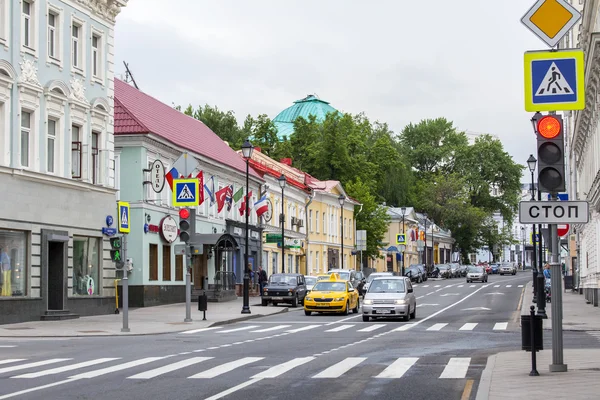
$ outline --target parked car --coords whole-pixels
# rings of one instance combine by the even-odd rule
[[[369,288],[363,299],[363,321],[367,322],[372,318],[383,317],[402,318],[406,321],[416,318],[417,303],[411,282],[408,277],[386,276],[381,276],[373,279]]]
[[[444,278],[452,278],[452,273],[451,266],[447,264],[439,264],[434,267],[437,267],[439,270],[439,277]]]
[[[426,264],[411,264],[409,267],[409,268],[414,266],[420,269],[422,274],[423,281],[427,281],[428,278],[427,269],[425,265]]]
[[[296,307],[300,304],[303,304],[307,290],[304,275],[292,273],[277,274],[272,274],[263,290],[263,294],[261,299],[262,306],[266,306],[271,302],[275,307],[280,303],[289,303],[292,307]]]
[[[467,274],[466,281],[468,283],[470,283],[474,281],[480,281],[485,284],[488,280],[488,273],[487,273],[485,268],[477,266],[470,266]]]
[[[412,266],[412,265],[407,268],[405,268],[404,276],[408,277],[411,281],[412,282],[419,283],[423,282],[423,277],[421,269],[415,266]]]

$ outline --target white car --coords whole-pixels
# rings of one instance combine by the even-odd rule
[[[394,276],[380,276],[373,279],[369,288],[364,297],[362,308],[364,322],[368,322],[372,318],[377,318],[381,317],[390,318],[401,318],[405,321],[416,318],[417,304],[412,285],[410,279],[406,277]]]
[[[311,291],[316,283],[317,281],[317,277],[311,276],[306,276],[304,277],[307,290],[307,291]]]

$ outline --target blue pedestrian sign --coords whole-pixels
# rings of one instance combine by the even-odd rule
[[[569,199],[568,193],[558,193],[557,196],[559,201],[568,201]],[[551,194],[548,194],[548,200],[551,200]]]
[[[128,202],[118,201],[118,229],[120,233],[130,233],[130,206]]]
[[[546,51],[526,52],[524,60],[525,80],[525,110],[531,112],[548,111],[580,110],[585,108],[584,69],[584,56],[582,50],[566,50],[564,51]]]
[[[173,179],[172,206],[182,206],[186,207],[191,206],[199,206],[199,180],[196,178],[192,178],[188,179]]]
[[[396,237],[396,244],[406,244],[406,235],[404,234],[397,234]]]

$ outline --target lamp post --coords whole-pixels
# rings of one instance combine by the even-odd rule
[[[342,270],[344,267],[344,261],[343,263],[344,257],[344,233],[343,212],[343,208],[345,200],[345,196],[341,193],[338,198],[339,203],[341,208],[341,218],[340,220],[341,230],[340,234],[341,238],[341,245],[340,264]]]
[[[401,250],[402,255],[401,264],[401,275],[404,276],[405,268],[405,264],[404,260],[405,254],[405,249],[406,245],[405,244],[401,244],[402,248],[401,246],[402,252]],[[406,243],[405,228],[405,215],[406,207],[401,207],[402,215],[402,232],[404,236],[404,243]]]
[[[424,253],[424,263],[426,272],[428,270],[427,259],[427,213],[424,212],[423,214],[424,218],[425,232],[424,238],[425,236]]]
[[[241,313],[244,314],[250,314],[249,299],[250,272],[248,267],[249,245],[249,200],[248,196],[249,192],[249,161],[252,155],[254,148],[247,138],[242,147],[242,153],[246,163],[246,187],[245,210],[245,248],[244,267],[243,290],[243,307]]]
[[[537,268],[536,236],[536,226],[534,223],[532,226],[532,237],[533,251],[532,260],[533,290],[533,297],[532,302],[537,303],[537,277],[538,273]],[[531,154],[527,160],[528,167],[531,173],[531,200],[534,201],[535,199],[535,195],[534,172],[536,167],[537,159]]]
[[[281,231],[281,252],[282,256],[281,267],[281,273],[285,273],[285,249],[284,251],[285,246],[284,231],[285,225],[284,202],[284,191],[286,184],[286,178],[284,174],[280,174],[282,175],[278,178],[278,182],[282,192],[281,199],[281,213],[280,217]]]

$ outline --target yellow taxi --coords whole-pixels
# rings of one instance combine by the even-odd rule
[[[347,315],[351,310],[355,313],[359,313],[359,296],[358,292],[349,281],[339,279],[333,274],[328,280],[318,280],[309,294],[307,294],[304,300],[304,309],[305,315],[310,316],[313,312],[317,312],[321,313],[326,312],[340,313]]]
[[[336,273],[331,273],[329,274],[321,274],[317,275],[317,281],[326,280],[330,280],[332,276],[339,280],[340,279],[340,275]]]

